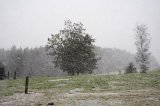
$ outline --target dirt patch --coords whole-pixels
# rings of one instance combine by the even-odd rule
[[[80,92],[68,93],[64,93],[60,95],[61,101],[60,101],[62,105],[61,106],[65,105],[62,103],[64,103],[68,104],[64,106],[68,106],[102,106],[136,106],[147,106],[145,105],[152,106],[160,106],[157,104],[160,104],[160,93],[159,91],[149,90],[132,90],[134,91],[129,90],[131,91],[115,92],[105,92],[97,93],[99,92],[93,93],[84,93]]]
[[[81,100],[79,101],[75,104],[73,105],[80,106],[104,106],[98,101],[100,100]]]
[[[83,97],[86,96],[84,97],[89,96],[94,96],[98,97],[103,96],[117,96],[121,94],[115,93],[81,93],[75,92],[77,93],[66,93],[62,95],[65,97],[75,97],[76,96],[81,97],[79,96]]]
[[[75,94],[75,93],[84,91],[84,88],[76,88],[74,89],[69,91],[69,94]]]
[[[49,103],[52,102],[57,106],[147,106],[145,105],[152,106],[159,106],[160,102],[160,91],[158,90],[139,90],[116,92],[103,92],[87,93],[83,93],[83,88],[77,88],[70,91],[66,93],[53,93],[48,91],[45,93],[37,93],[33,92],[29,94],[26,95],[21,93],[18,93],[11,96],[5,97],[1,99],[0,100],[0,106],[45,106]]]
[[[1,106],[21,106],[28,105],[33,106],[40,101],[43,96],[43,94],[41,93],[35,93],[34,92],[27,94],[21,93],[17,93],[11,96],[6,96],[8,97],[1,98],[0,105]]]

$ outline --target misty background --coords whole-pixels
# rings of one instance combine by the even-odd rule
[[[9,49],[14,45],[18,47],[27,48],[25,47],[33,48],[41,46],[45,46],[47,42],[47,38],[53,33],[54,34],[58,33],[60,29],[64,28],[64,20],[70,19],[74,22],[82,22],[87,30],[85,31],[93,36],[92,37],[96,39],[95,45],[105,48],[118,48],[127,51],[131,53],[136,53],[136,48],[134,44],[135,40],[134,29],[137,24],[144,24],[148,26],[148,31],[151,36],[151,50],[152,54],[159,63],[160,61],[160,42],[159,44],[160,34],[159,30],[160,28],[160,5],[159,7],[160,1],[158,0],[78,0],[26,0],[0,0],[0,48]]]
[[[159,33],[160,25],[160,0],[95,0],[43,0],[4,0],[0,0],[0,48],[2,48],[0,51],[0,58],[3,62],[12,66],[14,62],[9,60],[9,56],[12,56],[12,54],[22,54],[23,61],[26,66],[23,66],[23,73],[33,70],[37,73],[47,73],[43,71],[49,70],[47,74],[52,70],[58,70],[53,68],[53,64],[51,64],[51,58],[46,55],[44,47],[47,43],[47,39],[51,34],[55,34],[59,32],[64,26],[64,20],[69,19],[74,22],[82,22],[86,28],[86,32],[92,35],[92,37],[96,39],[95,45],[97,46],[96,49],[98,56],[102,57],[98,64],[99,69],[94,72],[100,73],[107,72],[105,71],[123,70],[128,63],[132,61],[135,62],[134,57],[135,52],[136,54],[135,39],[135,35],[134,30],[138,24],[144,24],[148,26],[148,31],[151,36],[151,48],[150,50],[152,54],[151,59],[151,68],[155,68],[159,67],[158,62],[160,63],[160,43],[159,41],[160,37]],[[13,45],[17,46],[14,49]],[[31,67],[28,70],[27,67]],[[31,71],[30,73],[34,75]]]

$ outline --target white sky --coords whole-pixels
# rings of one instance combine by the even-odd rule
[[[64,19],[70,19],[74,22],[82,22],[87,30],[85,31],[93,36],[96,40],[96,45],[102,47],[117,48],[124,49],[132,53],[136,53],[136,48],[134,44],[135,41],[134,36],[134,31],[133,31],[137,24],[144,24],[148,26],[148,31],[151,35],[152,39],[151,45],[151,49],[152,53],[157,59],[160,62],[160,17],[160,0],[0,0],[0,48],[4,48],[7,49],[14,45],[18,47],[31,47],[42,46],[46,45],[48,36],[49,38],[52,32],[53,34],[58,33],[60,29],[64,28]]]

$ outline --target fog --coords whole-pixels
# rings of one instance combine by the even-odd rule
[[[64,20],[69,19],[74,22],[82,22],[85,27],[87,32],[93,36],[96,40],[95,45],[108,48],[117,48],[126,50],[132,53],[136,53],[136,48],[134,44],[135,40],[134,29],[137,24],[144,24],[148,26],[148,31],[150,34],[152,39],[151,44],[151,48],[152,56],[153,54],[160,63],[160,49],[159,45],[160,33],[159,29],[160,29],[160,0],[78,0],[18,0],[0,0],[0,48],[9,49],[13,45],[24,48],[27,47],[45,46],[47,42],[47,38],[50,37],[51,33],[55,34],[59,32],[59,30],[64,28]]]

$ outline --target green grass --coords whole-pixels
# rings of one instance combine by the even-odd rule
[[[59,77],[31,77],[29,80],[29,92],[44,92],[48,90],[53,89],[53,91],[57,93],[64,92],[68,92],[73,89],[78,88],[82,88],[85,90],[82,92],[94,92],[113,91],[121,91],[132,90],[151,89],[155,89],[160,90],[160,71],[153,71],[155,72],[150,72],[145,74],[137,73],[130,74],[114,75],[96,75],[98,76],[92,75],[81,75],[77,76]],[[20,93],[24,92],[24,88],[25,80],[23,77],[22,79],[12,80],[13,79],[0,81],[0,96],[6,96],[11,95],[15,93]],[[52,81],[50,80],[55,80],[57,79],[67,79],[69,80]]]

